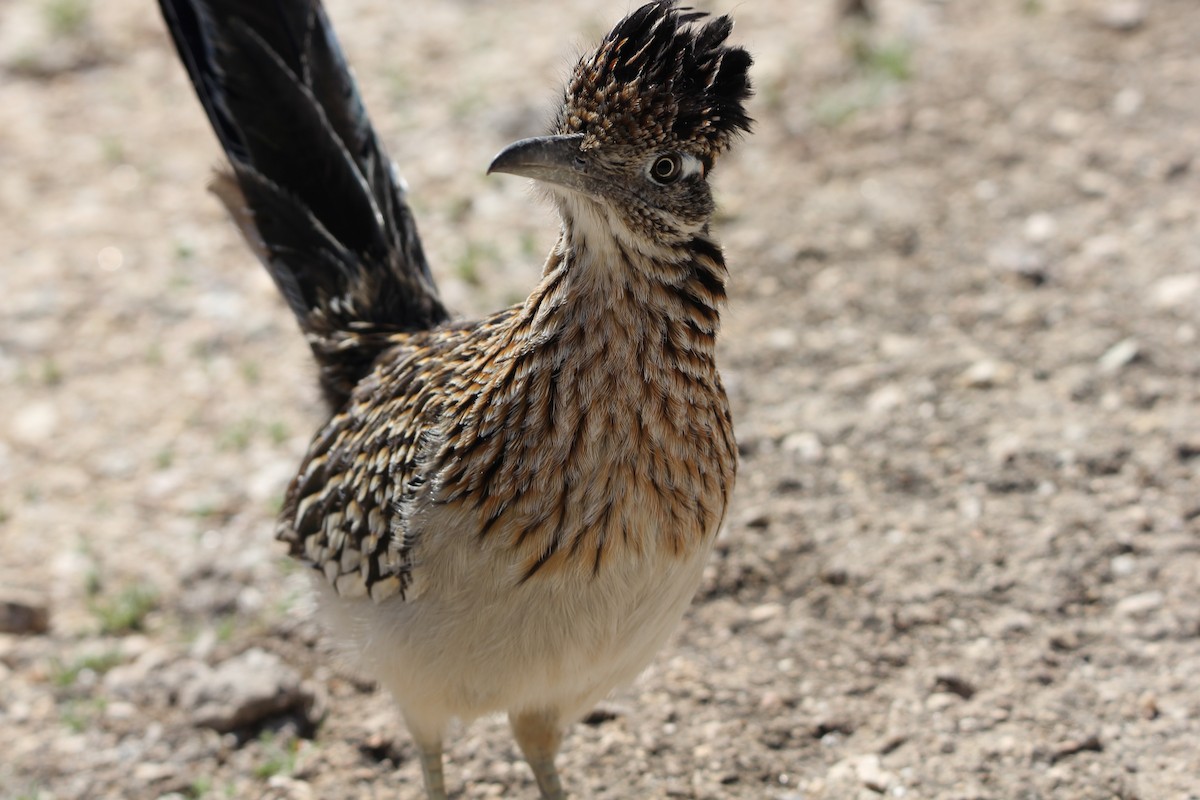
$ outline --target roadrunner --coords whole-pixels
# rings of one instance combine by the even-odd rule
[[[335,639],[396,699],[418,749],[429,799],[443,800],[442,740],[449,723],[504,710],[544,798],[565,798],[554,762],[564,728],[617,685],[635,678],[676,625],[696,588],[735,480],[736,451],[727,401],[714,362],[714,348],[728,270],[708,229],[714,206],[707,180],[717,158],[751,124],[743,106],[750,94],[748,52],[725,43],[733,24],[661,1],[642,6],[620,22],[573,70],[549,135],[519,141],[500,151],[487,170],[537,179],[561,214],[560,235],[528,300],[474,322],[453,321],[437,294],[399,178],[379,143],[319,0],[159,0],[170,32],[230,164],[213,187],[292,308],[318,362],[320,386],[332,414],[316,435],[288,492],[276,535],[314,572],[323,616]]]

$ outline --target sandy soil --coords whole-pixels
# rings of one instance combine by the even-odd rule
[[[1193,0],[969,0],[953,3],[885,0],[870,31],[837,25],[830,1],[756,0],[704,8],[735,13],[738,37],[755,55],[757,130],[720,169],[718,231],[734,275],[721,356],[735,406],[743,468],[730,521],[682,632],[645,675],[571,732],[561,763],[576,798],[1034,798],[1200,798],[1200,49],[1200,9]],[[284,486],[321,414],[306,348],[272,286],[202,188],[219,154],[150,3],[125,0],[6,0],[0,17],[0,598],[49,612],[48,631],[0,635],[0,790],[4,798],[421,798],[418,764],[387,700],[331,663],[309,618],[306,579],[273,544],[270,527]],[[409,182],[430,256],[449,303],[469,315],[521,298],[536,278],[555,223],[518,180],[483,176],[489,157],[511,139],[541,131],[575,48],[599,35],[626,7],[579,0],[400,4],[369,0],[328,0],[376,121]],[[536,796],[501,719],[459,731],[447,753],[452,784],[466,798]],[[220,734],[203,688],[254,663],[284,707]]]

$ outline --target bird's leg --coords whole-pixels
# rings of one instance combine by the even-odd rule
[[[418,745],[428,800],[447,800],[443,766],[443,757],[441,743],[439,742],[435,745],[427,746]]]
[[[443,749],[441,732],[432,733],[412,724],[408,719],[410,732],[418,750],[426,789],[427,800],[449,800],[446,792],[443,765]]]
[[[516,740],[532,770],[541,793],[543,800],[565,800],[565,794],[554,762],[562,739],[562,733],[558,714],[548,711],[515,713],[510,712],[509,719]]]

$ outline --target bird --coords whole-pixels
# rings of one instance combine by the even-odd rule
[[[311,348],[327,413],[288,488],[275,535],[312,573],[318,613],[339,649],[393,697],[419,754],[427,798],[446,800],[443,742],[452,724],[505,712],[543,800],[567,797],[555,761],[566,730],[615,687],[633,681],[676,627],[698,587],[734,486],[738,451],[715,350],[729,272],[711,227],[715,207],[709,179],[719,158],[752,127],[749,51],[729,43],[733,20],[654,0],[630,12],[572,67],[547,133],[501,148],[486,170],[532,179],[559,215],[560,230],[528,299],[472,321],[448,312],[423,251],[405,186],[373,126],[320,0],[158,0],[164,21],[229,164],[219,169],[211,188],[279,289]]]

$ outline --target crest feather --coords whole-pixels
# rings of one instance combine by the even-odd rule
[[[753,59],[745,49],[725,44],[734,24],[727,15],[699,23],[708,15],[678,6],[675,0],[657,0],[640,7],[616,25],[591,55],[579,60],[566,93],[557,128],[560,133],[586,133],[585,148],[609,141],[646,146],[674,145],[689,149],[710,163],[739,133],[749,131],[752,123],[743,106],[752,93],[748,72]]]

